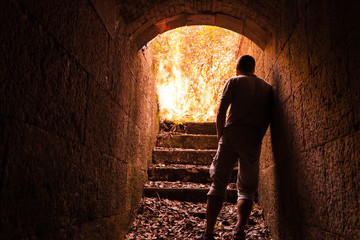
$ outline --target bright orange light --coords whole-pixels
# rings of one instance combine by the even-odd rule
[[[201,122],[206,121],[215,121],[216,112],[219,102],[224,83],[230,77],[235,76],[235,67],[236,55],[239,48],[240,35],[231,31],[216,27],[206,26],[190,26],[176,29],[163,34],[154,39],[152,43],[154,60],[153,63],[153,72],[156,79],[157,91],[159,100],[160,114],[160,118],[169,120]]]

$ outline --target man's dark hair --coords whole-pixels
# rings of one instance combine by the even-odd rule
[[[252,56],[248,55],[242,55],[238,60],[237,62],[236,69],[241,72],[244,73],[253,73],[255,69],[255,60]]]

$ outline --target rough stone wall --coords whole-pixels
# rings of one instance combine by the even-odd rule
[[[136,56],[130,55],[123,21],[101,1],[43,1],[5,0],[0,2],[1,48],[0,66],[2,75],[0,85],[0,239],[119,239],[128,228],[142,194],[142,185],[146,178],[146,165],[150,159],[156,131],[156,110],[154,82],[150,75],[151,53],[139,51]]]
[[[359,37],[359,31],[355,31],[357,19],[355,10],[358,6],[322,1],[309,3],[300,1],[296,4],[290,1],[288,5],[284,5],[271,39],[263,51],[247,38],[241,40],[239,54],[252,54],[257,62],[255,73],[274,85],[274,97],[273,122],[263,142],[259,190],[260,202],[264,210],[266,219],[274,239],[360,239],[360,204],[359,119],[360,81],[358,72],[354,69],[359,68],[359,47],[354,43]]]
[[[291,1],[285,7],[272,38],[258,60],[263,67],[263,76],[273,84],[275,96],[271,130],[265,138],[261,164],[260,201],[265,210],[265,217],[269,224],[273,235],[277,239],[360,239],[360,170],[359,153],[360,149],[359,114],[360,87],[359,80],[359,48],[355,40],[360,38],[357,25],[359,21],[358,14],[355,9],[359,9],[359,3],[346,4],[334,1]]]

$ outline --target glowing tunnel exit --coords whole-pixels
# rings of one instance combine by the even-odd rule
[[[190,26],[175,29],[164,33],[158,36],[152,41],[153,57],[152,71],[156,81],[159,104],[160,118],[168,120],[198,122],[215,121],[217,108],[225,81],[230,77],[235,76],[235,68],[236,60],[240,54],[240,46],[245,37],[232,31],[217,27],[209,26]]]

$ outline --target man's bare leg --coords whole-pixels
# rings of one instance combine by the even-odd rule
[[[222,197],[214,196],[208,196],[207,202],[206,219],[206,227],[205,234],[207,235],[214,234],[214,229],[216,222],[218,216],[221,210],[223,202],[223,198]]]
[[[244,232],[245,226],[251,212],[253,204],[253,201],[248,199],[242,199],[237,202],[237,213],[238,217],[236,225],[234,230],[242,233]]]

